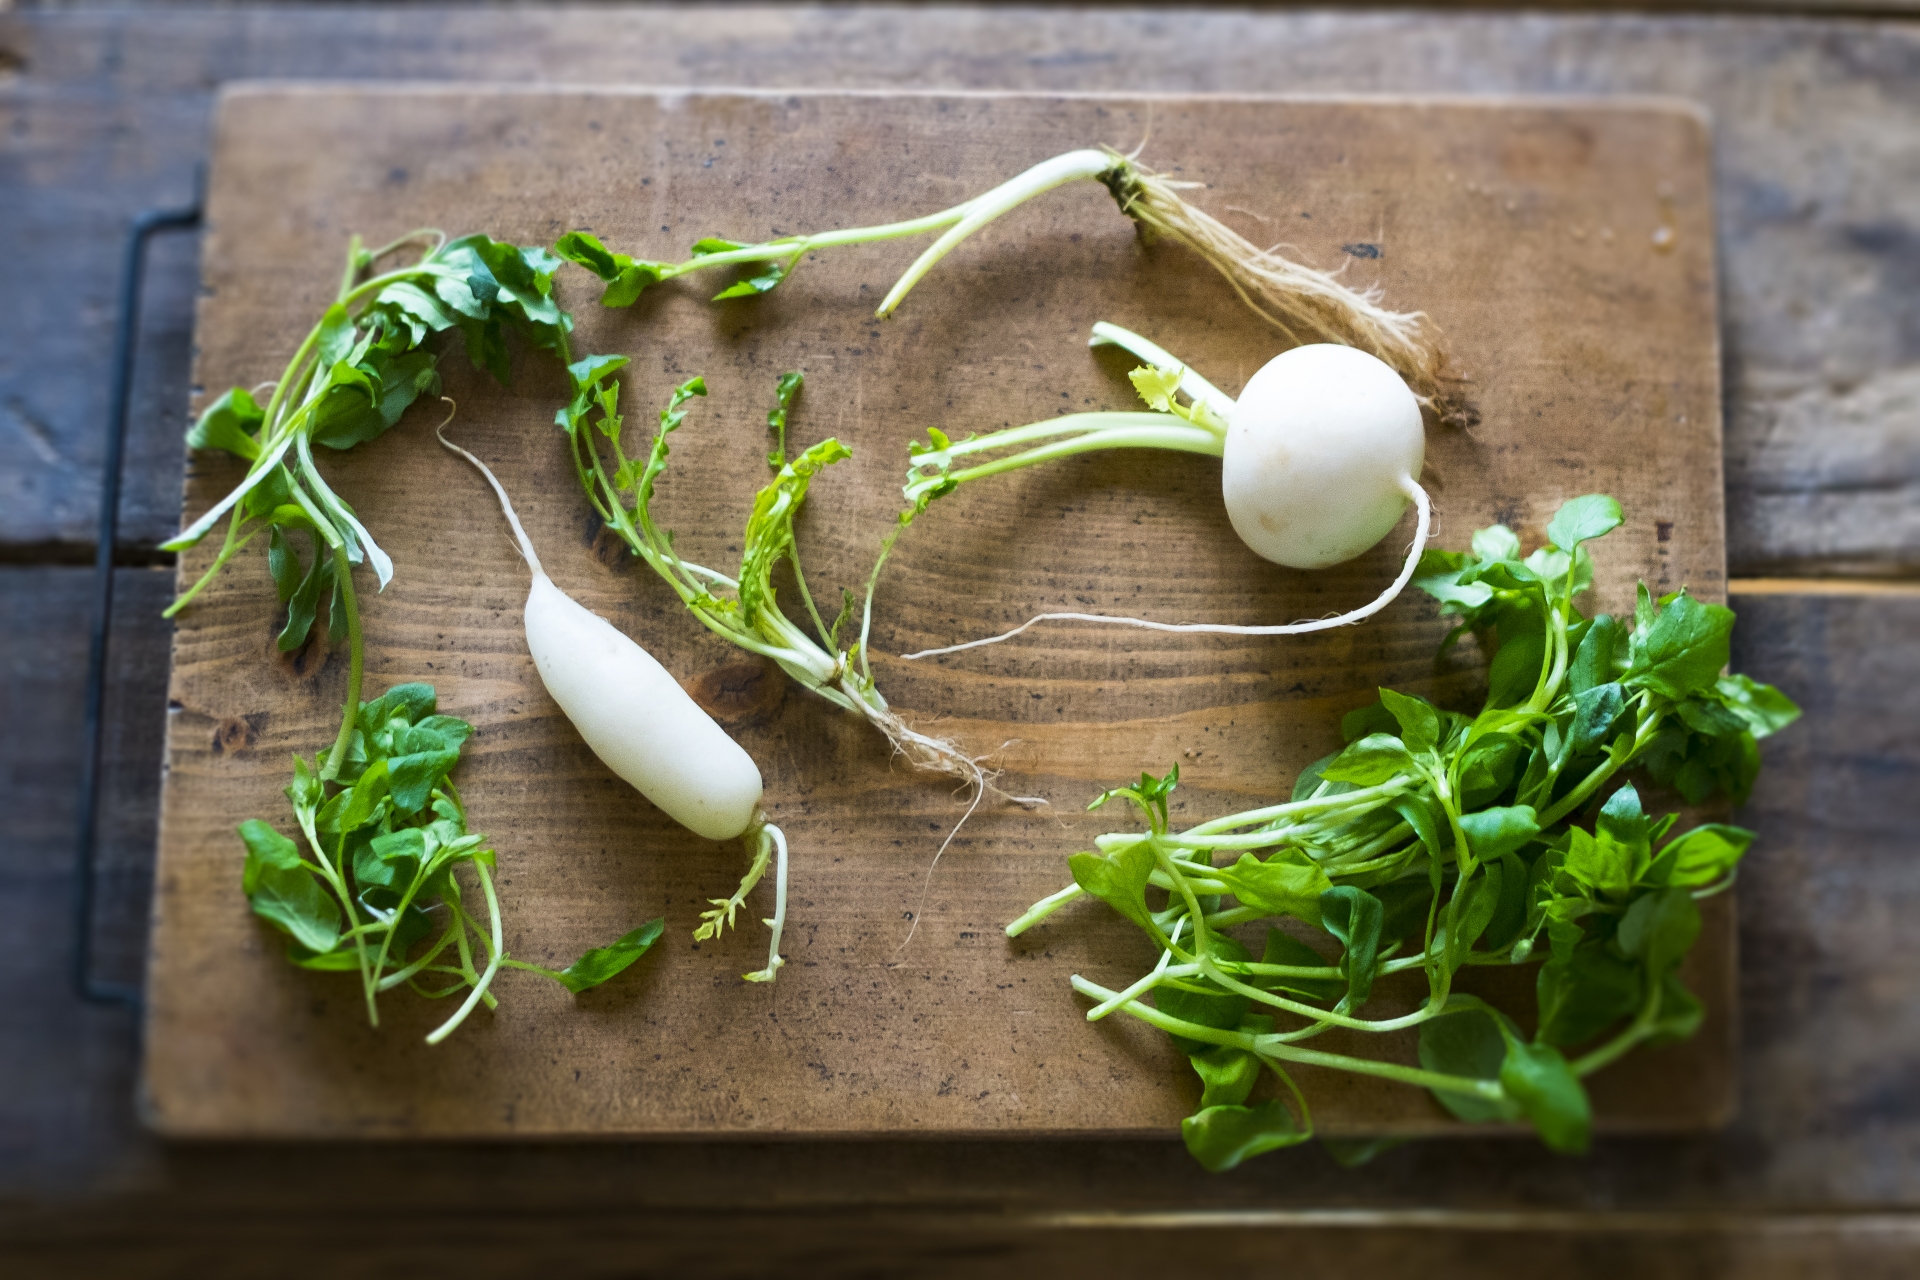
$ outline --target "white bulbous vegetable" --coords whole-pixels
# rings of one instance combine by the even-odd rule
[[[668,815],[704,839],[723,840],[743,835],[756,818],[763,792],[762,777],[750,756],[696,703],[661,664],[621,631],[565,594],[536,568],[524,613],[528,645],[546,689],[600,760]]]
[[[441,443],[479,469],[496,494],[533,579],[524,612],[526,640],[544,686],[599,759],[669,816],[697,835],[714,840],[744,837],[753,860],[733,898],[712,900],[717,909],[704,912],[695,939],[718,937],[771,863],[776,867],[774,916],[765,921],[770,930],[768,963],[764,969],[744,975],[746,981],[771,982],[784,961],[779,952],[787,904],[788,850],[784,834],[762,814],[763,779],[750,756],[700,707],[661,664],[624,633],[565,594],[548,577],[502,485],[485,463],[440,435]]]
[[[1315,344],[1284,351],[1260,369],[1246,385],[1229,415],[1222,465],[1222,495],[1235,532],[1261,557],[1289,567],[1314,570],[1351,560],[1380,542],[1401,519],[1410,497],[1407,486],[1421,474],[1425,439],[1419,403],[1401,376],[1377,357],[1348,346]]]

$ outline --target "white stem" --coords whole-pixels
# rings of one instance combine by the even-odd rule
[[[1093,326],[1089,346],[1115,345],[1153,366],[1162,369],[1179,369],[1181,374],[1179,388],[1194,401],[1205,405],[1224,419],[1234,407],[1235,401],[1197,373],[1188,365],[1146,338],[1109,322],[1101,321]]]
[[[887,317],[921,278],[951,250],[980,227],[1031,198],[1072,181],[1099,177],[1114,167],[1115,158],[1102,151],[1082,150],[1060,155],[1035,166],[974,200],[965,216],[919,256],[890,291],[876,312],[877,318]]]
[[[1251,635],[1290,635],[1311,633],[1356,623],[1382,610],[1398,596],[1413,576],[1427,541],[1431,522],[1430,500],[1422,487],[1410,477],[1402,477],[1401,488],[1415,503],[1417,516],[1416,530],[1408,556],[1399,575],[1381,595],[1366,605],[1338,616],[1283,625],[1259,626],[1216,624],[1168,624],[1127,617],[1070,613],[1041,614],[1002,634],[970,642],[903,655],[909,661],[998,643],[1013,638],[1041,621],[1077,621],[1126,625],[1164,632]]]
[[[778,827],[769,823],[762,828],[763,838],[770,837],[775,845],[776,855],[776,901],[774,917],[762,921],[770,929],[769,960],[765,969],[742,976],[746,981],[771,982],[784,961],[779,952],[786,912],[788,871],[788,849],[784,835]]]
[[[445,447],[466,459],[482,473],[495,492],[516,539],[521,553],[535,575],[545,576],[539,559],[502,485],[488,467],[472,453],[446,439],[443,434],[445,422],[436,431],[436,435]]]

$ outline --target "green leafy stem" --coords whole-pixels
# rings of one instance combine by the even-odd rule
[[[787,419],[804,380],[800,372],[780,376],[767,425],[775,438],[767,459],[774,478],[756,493],[746,521],[739,567],[733,576],[687,560],[675,548],[672,533],[658,525],[652,507],[658,483],[667,471],[671,436],[686,419],[688,402],[708,391],[699,377],[676,387],[644,449],[628,453],[620,411],[618,372],[629,363],[626,356],[589,356],[568,364],[573,396],[555,419],[567,434],[576,475],[594,512],[673,590],[700,623],[742,649],[770,659],[806,689],[870,722],[914,766],[964,780],[980,795],[991,789],[991,774],[953,743],[913,729],[891,708],[877,686],[868,657],[873,594],[898,528],[888,538],[869,578],[863,605],[847,590],[831,624],[812,593],[797,551],[794,526],[815,476],[852,453],[831,437],[789,456]],[[809,629],[788,617],[778,601],[774,576],[782,562],[789,565]],[[842,639],[857,617],[858,636],[845,648]]]
[[[1026,201],[1062,185],[1079,180],[1108,181],[1123,209],[1130,208],[1121,187],[1132,166],[1126,158],[1107,150],[1080,150],[1052,158],[979,196],[945,210],[915,219],[868,227],[835,230],[750,243],[712,237],[695,242],[686,261],[672,263],[643,260],[610,250],[586,230],[567,233],[555,245],[557,254],[590,270],[604,282],[603,306],[628,307],[651,285],[709,269],[735,267],[758,269],[714,295],[716,301],[766,294],[788,278],[806,256],[819,250],[919,236],[945,230],[894,285],[875,313],[882,318],[891,314],[910,291],[948,252],[980,228]]]
[[[1555,1150],[1585,1149],[1591,1113],[1581,1081],[1639,1045],[1691,1035],[1702,1010],[1677,973],[1701,925],[1696,900],[1729,886],[1752,833],[1713,823],[1671,837],[1676,816],[1650,817],[1626,768],[1696,804],[1720,793],[1744,802],[1759,768],[1756,740],[1791,723],[1799,710],[1776,689],[1724,671],[1734,614],[1680,592],[1655,600],[1642,584],[1632,622],[1582,615],[1574,601],[1594,579],[1586,544],[1619,526],[1622,512],[1612,498],[1593,494],[1564,504],[1548,527],[1549,543],[1522,559],[1518,537],[1501,525],[1478,531],[1468,553],[1427,551],[1415,581],[1460,619],[1447,644],[1472,631],[1492,654],[1485,705],[1470,717],[1391,690],[1342,721],[1348,746],[1304,771],[1291,800],[1172,831],[1166,806],[1179,770],[1101,795],[1094,806],[1122,796],[1140,812],[1146,829],[1105,835],[1070,860],[1074,883],[1037,903],[1006,929],[1016,936],[1083,894],[1101,898],[1151,937],[1160,959],[1146,975],[1117,991],[1075,975],[1074,989],[1094,1000],[1090,1021],[1123,1011],[1171,1034],[1204,1083],[1200,1109],[1182,1126],[1191,1152],[1211,1169],[1311,1136],[1311,1118],[1285,1067],[1307,1063],[1425,1087],[1462,1120],[1529,1120]],[[1538,973],[1536,1032],[1529,1038],[1506,1013],[1452,988],[1461,967],[1527,963],[1544,933],[1550,955]],[[1330,1028],[1379,1033],[1420,1028],[1420,1066],[1301,1047]],[[1378,980],[1417,970],[1428,991],[1414,1011],[1383,1019],[1364,1015]],[[1259,959],[1230,930],[1285,916],[1295,931],[1270,926]],[[1245,1106],[1262,1070],[1286,1082],[1286,1097]],[[1295,935],[1302,928],[1332,944],[1333,958]]]

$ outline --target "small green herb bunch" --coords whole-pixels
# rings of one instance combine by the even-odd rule
[[[164,548],[178,552],[198,543],[227,515],[227,536],[209,569],[165,611],[170,617],[186,607],[262,530],[269,532],[269,567],[288,618],[276,641],[280,651],[294,651],[307,642],[321,602],[327,599],[330,639],[350,643],[349,706],[358,704],[364,659],[351,566],[370,563],[383,590],[394,567],[351,508],[330,486],[316,465],[314,446],[344,451],[386,433],[421,396],[439,394],[438,356],[423,346],[433,334],[458,329],[472,362],[506,384],[511,372],[504,333],[514,328],[534,347],[562,354],[572,322],[552,298],[552,277],[561,261],[542,247],[516,247],[478,234],[451,240],[428,229],[369,251],[353,236],[336,298],[303,340],[262,405],[248,388],[234,387],[213,402],[189,431],[186,442],[194,449],[218,448],[249,462],[243,481]],[[354,726],[349,715],[319,770],[328,779],[338,774]],[[370,274],[380,261],[415,244],[427,246],[417,263]],[[293,538],[304,533],[314,553],[304,568]]]
[[[438,231],[422,231],[370,251],[354,236],[336,298],[299,346],[262,406],[248,389],[234,387],[209,406],[187,435],[191,448],[220,448],[250,463],[244,480],[166,548],[192,547],[229,514],[226,539],[209,570],[166,611],[169,617],[183,609],[263,530],[269,534],[267,563],[287,616],[276,643],[285,652],[305,645],[325,600],[331,640],[349,644],[347,708],[332,745],[308,761],[297,756],[288,796],[306,849],[257,818],[239,827],[246,851],[242,885],[254,911],[290,937],[289,958],[304,969],[359,972],[370,1021],[378,1025],[378,995],[401,984],[435,999],[468,992],[457,1011],[427,1038],[438,1044],[482,1002],[494,1008],[490,986],[500,967],[529,968],[580,992],[615,975],[645,952],[662,930],[658,919],[557,972],[506,956],[490,848],[466,829],[466,810],[450,777],[472,726],[436,712],[436,692],[426,684],[398,685],[370,703],[361,700],[365,650],[351,568],[370,562],[383,589],[394,568],[347,503],[334,492],[316,466],[314,446],[345,450],[383,435],[421,396],[439,393],[438,356],[424,346],[434,334],[458,329],[471,361],[505,383],[511,375],[505,333],[515,329],[532,346],[564,357],[571,320],[552,298],[551,280],[561,261],[541,247],[518,247],[477,234],[450,241]],[[465,906],[461,870],[474,875],[485,903],[485,927]],[[412,245],[426,246],[418,262],[372,274],[377,263]],[[304,566],[293,538],[309,538],[312,557]]]
[[[496,1007],[490,984],[502,966],[539,972],[577,993],[612,978],[644,954],[661,933],[663,921],[654,920],[558,971],[508,957],[504,949],[502,921],[492,875],[496,860],[483,835],[468,832],[466,808],[450,776],[473,726],[437,712],[433,686],[414,683],[395,686],[373,701],[359,704],[340,769],[332,781],[321,779],[318,763],[295,756],[295,780],[285,789],[307,851],[262,820],[249,820],[238,829],[247,849],[242,884],[254,911],[289,936],[288,959],[304,969],[359,972],[370,1022],[378,1026],[378,995],[401,985],[432,999],[467,993],[459,1008],[426,1039],[432,1044],[447,1038],[480,1003]],[[467,906],[461,871],[472,873],[485,904],[484,925]]]
[[[1090,1021],[1122,1010],[1170,1033],[1203,1082],[1200,1108],[1182,1124],[1189,1152],[1214,1171],[1312,1136],[1310,1109],[1286,1067],[1305,1063],[1424,1087],[1463,1121],[1529,1121],[1554,1150],[1583,1151],[1590,1137],[1590,1107],[1581,1080],[1638,1046],[1692,1035],[1702,1008],[1677,975],[1701,925],[1696,901],[1729,887],[1752,833],[1713,823],[1673,836],[1676,815],[1650,816],[1636,786],[1617,777],[1631,766],[1695,804],[1719,793],[1744,800],[1759,768],[1755,740],[1790,724],[1799,710],[1778,690],[1724,670],[1734,613],[1681,592],[1655,600],[1642,583],[1633,620],[1583,616],[1574,601],[1594,580],[1587,544],[1622,523],[1618,503],[1596,494],[1564,504],[1548,527],[1549,544],[1522,558],[1518,537],[1502,525],[1476,532],[1469,553],[1426,552],[1417,582],[1460,619],[1446,645],[1470,630],[1493,652],[1484,707],[1467,716],[1391,690],[1342,721],[1347,747],[1304,770],[1289,801],[1172,831],[1166,803],[1179,771],[1103,794],[1094,806],[1122,796],[1139,811],[1147,829],[1104,836],[1069,861],[1075,883],[1037,904],[1006,930],[1014,936],[1082,893],[1100,898],[1144,930],[1160,954],[1153,970],[1118,992],[1074,975],[1074,988],[1095,1001]],[[1525,964],[1545,950],[1531,1035],[1507,1012],[1452,987],[1462,967]],[[1370,1034],[1419,1027],[1419,1064],[1313,1049],[1309,1042],[1335,1027]],[[1428,993],[1415,1011],[1386,1019],[1363,1016],[1381,978],[1419,971]],[[1259,959],[1231,929],[1288,916],[1294,931],[1268,927]],[[1283,1096],[1248,1105],[1263,1072],[1280,1081]]]

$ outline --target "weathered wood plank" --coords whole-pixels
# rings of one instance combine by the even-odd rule
[[[703,12],[662,9],[642,12],[264,12],[0,15],[0,42],[15,66],[0,85],[0,219],[27,302],[0,319],[0,543],[88,542],[118,233],[137,208],[182,199],[204,150],[210,87],[232,77],[269,75],[813,86],[884,86],[1161,91],[1666,93],[1704,102],[1718,120],[1719,222],[1728,375],[1727,464],[1730,563],[1734,572],[1914,572],[1920,565],[1920,417],[1911,406],[1913,370],[1920,365],[1920,288],[1915,287],[1920,138],[1910,127],[1920,34],[1910,23],[1643,17],[1089,11],[1048,12],[729,10],[725,21]],[[178,472],[178,363],[134,441],[127,537],[151,545],[171,531]],[[191,277],[168,273],[166,289],[181,296]],[[180,334],[183,311],[164,322]]]
[[[99,1219],[66,1211],[20,1227],[9,1253],[10,1273],[24,1280],[99,1273],[134,1280],[191,1274],[202,1280],[244,1280],[284,1266],[291,1256],[330,1274],[383,1274],[416,1260],[476,1280],[509,1279],[536,1272],[586,1276],[698,1274],[721,1278],[793,1273],[815,1276],[977,1277],[989,1268],[1043,1275],[1151,1276],[1218,1268],[1369,1279],[1417,1274],[1437,1280],[1473,1280],[1490,1275],[1548,1275],[1565,1280],[1610,1280],[1624,1274],[1655,1280],[1900,1280],[1920,1261],[1920,1217],[1893,1214],[1742,1216],[1467,1213],[1460,1220],[1360,1211],[1188,1218],[1178,1213],[1077,1215],[1064,1222],[956,1207],[937,1212],[891,1210],[533,1214],[518,1205],[452,1216],[380,1213],[339,1221],[218,1216],[205,1205],[183,1202]]]

